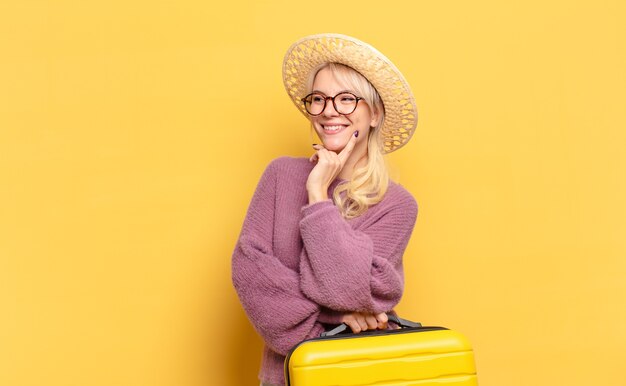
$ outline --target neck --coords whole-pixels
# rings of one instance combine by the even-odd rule
[[[354,171],[354,170],[363,167],[367,164],[368,159],[367,148],[367,142],[363,142],[364,146],[360,148],[355,148],[350,156],[346,161],[346,163],[337,177],[344,180],[350,180]]]

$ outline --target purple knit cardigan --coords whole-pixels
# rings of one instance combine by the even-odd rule
[[[343,313],[354,311],[377,313],[390,311],[400,300],[403,290],[403,271],[402,256],[411,235],[417,217],[417,205],[413,197],[401,186],[391,182],[383,200],[355,219],[345,220],[330,199],[309,205],[305,183],[313,166],[307,159],[283,157],[272,161],[261,178],[250,204],[232,259],[232,280],[241,302],[250,320],[265,343],[259,378],[265,383],[284,384],[283,364],[286,354],[302,340],[318,336],[324,329],[323,324],[338,324]],[[329,189],[329,197],[339,182],[335,180]]]

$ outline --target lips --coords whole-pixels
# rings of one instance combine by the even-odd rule
[[[335,124],[331,125],[330,124],[326,125],[321,125],[325,133],[334,133],[338,132],[347,127],[347,125],[343,124]]]

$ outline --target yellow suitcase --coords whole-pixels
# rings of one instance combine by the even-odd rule
[[[389,319],[401,327],[400,329],[379,331],[368,331],[357,334],[340,334],[348,329],[347,325],[342,325],[318,338],[303,341],[290,352],[285,361],[286,386],[364,386],[368,385],[401,386],[477,386],[477,382],[473,351],[467,339],[459,333],[442,327],[423,327],[419,324],[402,319],[390,314]]]

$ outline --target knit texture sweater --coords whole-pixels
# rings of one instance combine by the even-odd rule
[[[371,313],[390,312],[402,297],[404,280],[402,256],[411,235],[417,216],[417,205],[411,194],[398,184],[391,182],[383,200],[357,218],[346,220],[330,199],[309,205],[306,181],[314,165],[304,158],[281,157],[271,162],[262,176],[251,201],[232,259],[232,278],[235,289],[250,321],[265,343],[259,376],[262,382],[284,385],[284,359],[288,352],[301,341],[318,336],[328,324],[339,324],[344,313],[357,311]],[[329,197],[340,182],[336,179],[329,188]]]

